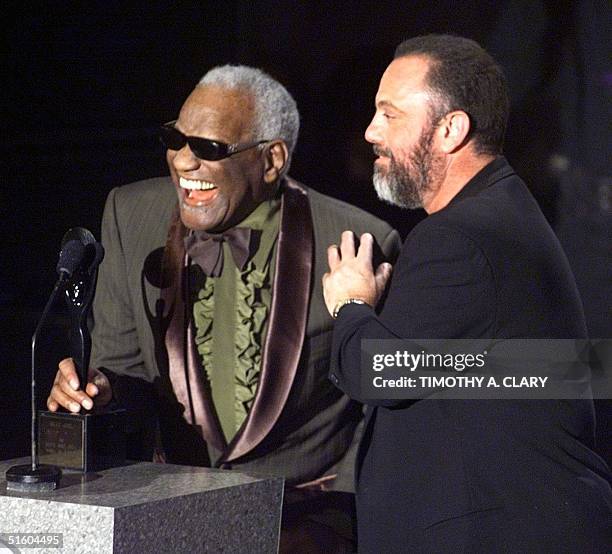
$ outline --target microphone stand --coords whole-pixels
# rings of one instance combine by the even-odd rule
[[[26,465],[13,466],[6,471],[7,490],[30,492],[40,492],[51,491],[58,488],[62,473],[59,466],[48,464],[39,464],[37,432],[38,432],[38,422],[36,404],[36,345],[38,337],[43,326],[47,321],[50,310],[60,291],[66,289],[66,284],[73,273],[84,261],[85,251],[85,242],[79,235],[73,236],[76,230],[71,230],[64,236],[57,266],[59,277],[45,306],[43,312],[32,337],[31,348],[31,463]]]
[[[61,271],[60,275],[46,304],[40,319],[32,337],[31,348],[31,464],[20,465],[9,468],[6,473],[7,490],[31,492],[44,492],[56,489],[61,479],[62,471],[58,466],[45,464],[38,465],[37,424],[36,393],[36,344],[39,333],[47,319],[50,310],[59,292],[63,289],[69,274],[65,271]]]

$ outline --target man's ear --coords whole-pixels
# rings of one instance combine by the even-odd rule
[[[280,140],[275,140],[265,146],[264,151],[265,158],[264,175],[264,181],[267,183],[274,183],[278,181],[288,161],[289,155],[287,147],[284,141]]]
[[[471,127],[471,123],[468,114],[460,110],[456,110],[445,115],[439,126],[440,147],[443,152],[450,154],[458,149],[467,142]]]

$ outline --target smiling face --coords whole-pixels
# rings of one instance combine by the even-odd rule
[[[197,158],[186,144],[179,150],[167,150],[166,157],[178,196],[181,219],[185,226],[192,229],[219,232],[236,225],[252,212],[256,206],[273,195],[273,187],[264,182],[264,156],[262,150],[255,147],[219,161],[208,161]],[[254,104],[250,94],[241,90],[229,90],[214,86],[201,86],[195,88],[182,107],[175,127],[185,135],[206,138],[229,144],[248,142],[266,137],[253,137]]]
[[[366,140],[374,145],[374,152],[378,157],[375,162],[373,179],[375,188],[381,199],[401,207],[414,208],[425,206],[439,186],[439,171],[442,161],[435,149],[435,135],[436,127],[432,119],[431,106],[434,101],[426,86],[426,79],[429,63],[425,57],[409,56],[395,59],[383,74],[376,98],[376,112],[365,134]]]

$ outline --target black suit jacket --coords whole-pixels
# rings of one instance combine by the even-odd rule
[[[605,552],[612,544],[612,496],[606,464],[593,452],[594,421],[591,401],[468,400],[426,399],[422,400],[372,402],[368,408],[366,429],[358,458],[357,487],[359,542],[361,552],[484,552]],[[396,266],[385,305],[380,317],[365,306],[347,306],[340,313],[334,331],[332,380],[352,398],[363,400],[359,386],[359,355],[361,338],[586,338],[582,307],[570,268],[557,240],[526,187],[502,157],[488,165],[442,210],[421,221],[407,237]]]

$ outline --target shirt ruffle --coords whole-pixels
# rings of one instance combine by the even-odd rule
[[[213,336],[212,329],[214,317],[214,279],[205,279],[203,287],[198,292],[197,298],[194,303],[193,308],[194,318],[197,322],[194,340],[198,351],[201,357],[206,376],[209,383],[212,383],[212,358]]]
[[[237,284],[236,296],[237,304],[237,330],[235,340],[236,363],[235,372],[235,399],[236,431],[242,425],[253,403],[256,394],[261,368],[262,337],[268,314],[268,307],[261,301],[261,290],[268,287],[269,272],[256,269],[254,264],[250,261]]]
[[[262,340],[269,309],[261,300],[261,290],[269,287],[269,270],[257,270],[250,261],[238,280],[236,289],[237,321],[235,340],[235,351],[236,361],[234,378],[235,392],[234,406],[237,431],[242,425],[254,401],[261,369]],[[193,309],[194,317],[197,322],[194,340],[202,361],[209,384],[213,382],[213,325],[215,304],[214,297],[214,279],[207,278],[198,293]]]

